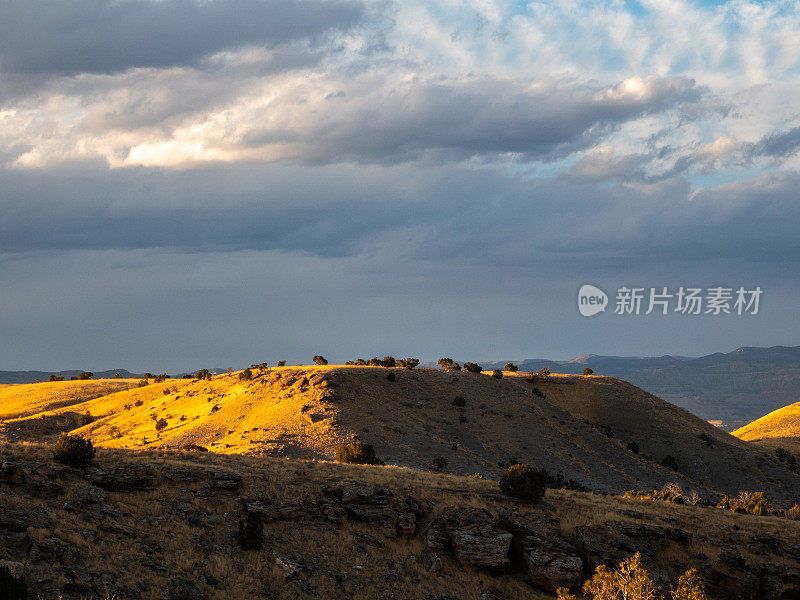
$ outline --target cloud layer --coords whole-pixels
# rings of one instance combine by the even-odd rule
[[[1,360],[10,367],[68,368],[64,360],[120,355],[120,366],[150,368],[146,355],[175,361],[175,369],[218,361],[249,364],[261,350],[285,348],[291,362],[334,346],[339,355],[428,352],[491,358],[605,353],[699,353],[761,343],[796,343],[797,331],[786,331],[787,309],[797,294],[800,120],[795,105],[800,82],[800,9],[792,2],[699,3],[676,0],[522,3],[476,0],[460,3],[366,0],[165,0],[11,1],[0,6],[0,272],[10,291],[0,303],[0,331],[10,343]],[[767,287],[764,316],[757,323],[644,321],[615,332],[609,320],[581,321],[570,303],[577,285],[589,281],[602,285],[761,284]],[[124,348],[92,346],[112,326],[130,341]],[[237,342],[219,341],[232,331]]]

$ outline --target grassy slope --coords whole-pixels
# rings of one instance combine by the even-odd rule
[[[734,431],[733,435],[741,439],[758,443],[772,449],[782,447],[794,453],[800,453],[800,401],[772,412]]]
[[[431,470],[437,457],[447,460],[446,471],[463,474],[478,472],[496,478],[502,464],[517,460],[542,466],[596,490],[618,492],[633,488],[660,487],[671,480],[698,491],[733,493],[744,487],[763,490],[780,502],[797,496],[797,478],[759,451],[682,410],[617,379],[600,377],[554,376],[547,382],[528,383],[523,375],[507,376],[500,380],[483,375],[423,369],[411,371],[395,369],[396,381],[389,382],[384,367],[281,367],[256,376],[252,381],[240,381],[236,374],[216,376],[212,381],[175,380],[121,391],[4,423],[7,430],[20,430],[21,439],[42,439],[42,433],[57,434],[54,419],[89,412],[97,419],[76,432],[88,435],[100,446],[126,448],[176,448],[188,443],[205,446],[217,453],[332,459],[335,447],[357,438],[372,444],[387,463]],[[676,473],[657,464],[667,453],[676,457],[682,473]],[[639,456],[625,449],[628,441],[636,441],[642,450]],[[164,417],[168,426],[158,435],[154,423]],[[458,395],[467,401],[462,409],[451,404]],[[51,383],[14,387],[23,392]],[[547,395],[544,399],[531,393],[534,386]],[[607,426],[614,430],[614,439],[603,434]],[[780,481],[795,481],[786,490]],[[86,382],[65,382],[65,387]]]
[[[114,380],[99,380],[48,382],[30,384],[0,385],[0,419],[8,419],[32,415],[46,411],[70,406],[119,391],[137,386],[138,380],[112,379]]]

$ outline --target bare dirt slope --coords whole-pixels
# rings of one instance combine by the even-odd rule
[[[611,378],[566,376],[531,383],[519,375],[495,379],[485,374],[451,373],[429,369],[412,370],[330,366],[278,368],[255,374],[253,380],[241,381],[237,373],[217,376],[210,381],[175,380],[139,387],[9,420],[0,427],[22,439],[41,439],[43,423],[52,423],[61,416],[90,413],[96,420],[73,431],[90,436],[95,444],[108,447],[176,449],[192,443],[220,453],[332,460],[336,448],[357,438],[374,445],[379,457],[389,464],[497,477],[503,467],[515,461],[528,462],[576,481],[590,489],[610,492],[657,487],[673,481],[700,492],[733,494],[742,489],[762,490],[778,502],[798,497],[798,478],[763,451],[711,427],[700,419],[633,386]],[[668,453],[678,461],[678,472],[658,464]],[[641,448],[639,455],[625,448],[633,440]],[[463,406],[453,405],[456,398],[463,399]]]
[[[772,449],[781,447],[795,454],[800,453],[800,402],[783,407],[770,413],[734,431],[733,435],[743,440],[751,441]]]

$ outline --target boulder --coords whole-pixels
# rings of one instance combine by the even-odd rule
[[[512,539],[512,534],[500,528],[489,511],[467,509],[458,511],[451,511],[444,519],[445,528],[451,542],[453,550],[458,560],[463,564],[479,568],[492,569],[504,568],[510,565],[509,553]]]
[[[529,579],[535,585],[552,592],[561,587],[572,589],[580,583],[583,566],[582,561],[575,548],[558,538],[541,538],[527,535],[522,541],[522,553],[527,566]]]

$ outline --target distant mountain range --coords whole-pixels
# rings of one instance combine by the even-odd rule
[[[51,375],[62,375],[66,381],[81,374],[85,370],[66,370],[62,371],[0,371],[0,384],[10,384],[33,383],[37,381],[48,381]],[[110,370],[93,372],[93,379],[110,379],[115,377],[118,372],[122,378],[134,378],[141,377],[141,374],[135,374],[130,372],[125,369],[112,369]]]
[[[777,346],[768,348],[742,347],[728,353],[716,353],[696,358],[680,356],[642,357],[625,357],[590,355],[578,357],[568,361],[555,361],[544,359],[528,359],[521,362],[513,361],[490,362],[480,363],[486,369],[502,368],[507,362],[514,362],[522,371],[537,371],[546,367],[557,373],[581,373],[584,368],[589,367],[598,375],[607,375],[626,380],[707,420],[721,420],[729,428],[742,425],[788,404],[800,401],[800,347]]]

